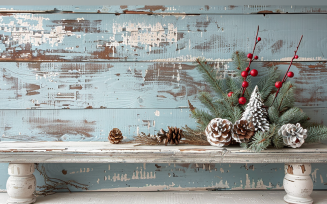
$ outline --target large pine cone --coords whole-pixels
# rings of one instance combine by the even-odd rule
[[[231,132],[233,125],[229,120],[218,118],[214,118],[216,119],[212,119],[206,128],[205,131],[207,138],[208,141],[211,145],[220,147],[224,146],[228,146],[231,143],[232,139],[232,130]]]
[[[167,146],[168,143],[177,145],[179,144],[181,139],[183,136],[183,134],[182,129],[174,127],[169,127],[168,125],[168,132],[167,132],[162,129],[159,131],[162,133],[158,133],[157,139],[159,143],[164,142],[165,145]]]
[[[302,128],[299,122],[296,125],[292,124],[286,124],[281,127],[278,132],[279,136],[283,136],[283,140],[284,144],[293,148],[297,148],[301,146],[305,141],[305,140],[307,137],[307,130]]]
[[[240,120],[236,121],[233,127],[233,136],[232,136],[235,141],[241,143],[245,143],[249,142],[251,137],[255,134],[255,128],[253,124],[253,122],[249,122],[246,120]]]
[[[118,144],[123,138],[122,133],[118,128],[113,128],[110,132],[108,138],[110,142],[110,143],[114,144]]]

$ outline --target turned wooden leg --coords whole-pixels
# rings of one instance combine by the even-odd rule
[[[8,173],[10,176],[7,181],[6,187],[9,198],[7,201],[8,204],[30,204],[35,202],[36,198],[34,194],[36,187],[36,181],[35,177],[33,173],[35,169],[34,164],[30,163],[26,164],[9,164],[8,171]]]
[[[311,170],[311,164],[285,164],[285,176],[283,181],[283,185],[285,190],[287,194],[284,196],[284,200],[286,203],[295,204],[312,204],[313,200],[310,196],[313,190],[313,184],[312,180],[310,176]]]

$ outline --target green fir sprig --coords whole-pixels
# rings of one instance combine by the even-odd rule
[[[259,152],[272,145],[278,148],[284,147],[283,137],[278,134],[278,130],[285,124],[291,123],[292,124],[300,123],[302,127],[307,129],[307,138],[304,142],[311,143],[319,142],[327,138],[327,127],[325,126],[310,122],[309,118],[303,110],[295,106],[295,87],[289,82],[285,83],[279,90],[279,93],[275,99],[276,91],[274,84],[282,74],[275,66],[267,67],[268,71],[262,76],[257,84],[262,99],[265,105],[268,113],[267,118],[270,124],[269,131],[257,131],[249,143],[242,143],[241,146],[251,151]],[[247,58],[244,52],[237,51],[232,55],[233,65],[232,69],[233,73],[224,78],[217,74],[217,70],[203,59],[197,59],[195,63],[197,64],[197,69],[202,75],[205,80],[209,84],[212,91],[210,93],[206,92],[201,92],[198,98],[207,110],[201,110],[194,107],[189,100],[189,105],[192,115],[196,120],[199,125],[197,131],[204,131],[209,122],[214,118],[221,118],[229,120],[234,123],[241,118],[247,104],[243,105],[239,104],[238,100],[242,93],[240,88],[244,78],[240,75],[247,65]],[[254,87],[251,85],[251,77],[248,77],[247,80],[250,85],[246,90],[244,96],[249,102],[250,95]],[[233,94],[228,96],[228,92],[233,92]]]

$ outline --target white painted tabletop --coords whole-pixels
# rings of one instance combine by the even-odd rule
[[[194,163],[199,162],[204,163],[298,163],[327,163],[327,144],[318,144],[304,145],[300,148],[295,149],[289,148],[278,149],[270,148],[259,153],[251,152],[243,149],[238,146],[232,146],[224,148],[219,148],[212,146],[175,145],[171,146],[155,145],[157,146],[142,146],[135,144],[111,144],[107,142],[0,142],[0,162],[5,163]]]

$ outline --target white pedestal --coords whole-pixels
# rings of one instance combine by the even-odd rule
[[[310,176],[311,170],[311,164],[285,164],[285,176],[283,181],[283,185],[287,195],[284,196],[284,200],[286,203],[295,204],[293,203],[300,204],[312,204],[313,200],[310,196],[313,190],[313,184],[312,180]]]
[[[6,187],[9,198],[7,201],[8,204],[30,204],[35,202],[36,198],[34,194],[36,187],[36,180],[33,174],[35,168],[33,163],[29,163],[27,164],[9,164],[8,171],[8,173],[10,176],[7,181]]]

